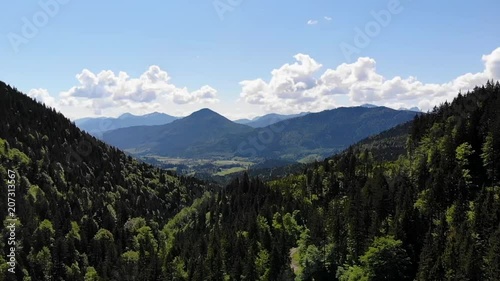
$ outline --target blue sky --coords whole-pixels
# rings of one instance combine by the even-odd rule
[[[4,14],[0,20],[0,79],[57,108],[71,118],[90,116],[115,116],[128,111],[138,114],[160,111],[175,115],[184,115],[203,107],[209,107],[232,118],[253,116],[269,112],[292,113],[303,111],[317,111],[340,106],[361,104],[367,102],[395,107],[402,106],[419,106],[425,109],[445,99],[452,98],[456,91],[491,78],[498,79],[500,53],[500,22],[497,18],[500,2],[491,0],[479,1],[417,1],[413,0],[341,1],[324,0],[312,1],[213,0],[189,1],[107,1],[43,0],[39,1],[20,1],[4,3]],[[369,37],[369,43],[361,48],[355,44],[356,27]],[[347,58],[341,44],[353,46],[359,51]],[[388,22],[377,21],[373,13],[391,14]],[[147,73],[160,75],[151,81],[138,78]],[[26,33],[26,20],[37,29]],[[397,5],[398,13],[391,12],[390,5]],[[127,77],[118,78],[120,72],[125,72]],[[300,60],[293,57],[302,53]],[[101,71],[112,71],[100,75]]]

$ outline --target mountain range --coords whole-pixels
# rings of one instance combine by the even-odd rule
[[[155,112],[143,115],[134,115],[130,113],[125,113],[116,118],[112,117],[89,117],[77,119],[75,120],[75,124],[81,129],[97,137],[102,138],[104,132],[124,128],[135,126],[143,126],[162,125],[167,124],[182,118],[169,115],[164,113]],[[311,114],[309,112],[304,112],[297,114],[282,114],[272,113],[250,119],[238,119],[233,121],[234,123],[243,124],[255,128],[262,128],[276,123],[282,121]],[[400,108],[397,110],[404,111],[422,112],[418,107],[413,107],[409,109]],[[364,104],[359,107],[372,108],[376,108],[381,106],[370,104]]]
[[[108,143],[136,154],[149,154],[151,153],[162,156],[186,156],[197,157],[206,156],[215,153],[229,152],[225,144],[220,141],[224,139],[248,133],[254,130],[249,126],[235,123],[224,117],[208,109],[202,109],[184,118],[172,122],[168,124],[153,126],[138,126],[118,129],[103,133],[103,140]]]
[[[125,113],[116,118],[114,117],[88,117],[77,119],[75,120],[75,124],[81,129],[86,131],[94,136],[101,137],[104,132],[117,129],[135,126],[141,126],[162,125],[170,123],[183,117],[176,117],[163,113],[155,112],[143,115],[134,115],[130,113]],[[239,119],[232,122],[240,124],[244,124],[254,128],[258,128],[267,126],[288,119],[301,116],[308,114],[306,111],[305,113],[287,115],[272,113],[261,116],[258,116],[252,119]]]
[[[134,154],[194,158],[219,157],[231,158],[236,156],[248,158],[281,159],[296,161],[306,157],[324,157],[339,151],[364,138],[413,119],[417,113],[409,111],[399,111],[384,107],[367,108],[363,107],[344,107],[287,119],[261,128],[254,128],[250,126],[236,123],[209,109],[203,109],[188,116],[168,124],[153,126],[138,126],[119,129],[105,132],[102,137],[104,141]]]
[[[178,119],[178,117],[171,116],[164,113],[155,112],[145,115],[139,116],[128,113],[123,114],[116,118],[109,117],[87,118],[83,118],[75,120],[75,124],[81,129],[86,131],[94,136],[101,137],[104,132],[107,131],[127,127],[144,125],[143,126],[155,125],[159,125],[166,124]]]

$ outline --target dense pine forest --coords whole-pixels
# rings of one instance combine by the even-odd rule
[[[460,94],[452,103],[445,103],[427,114],[418,115],[412,122],[360,143],[339,154],[305,167],[301,172],[268,181],[245,174],[222,188],[189,177],[181,177],[140,162],[82,132],[60,113],[37,103],[8,85],[0,83],[0,199],[3,224],[0,257],[0,280],[347,280],[500,280],[500,83],[489,82],[467,94]],[[9,170],[16,171],[16,274],[9,273],[6,258],[9,252],[7,200]]]
[[[61,114],[36,102],[0,81],[0,200],[1,204],[0,215],[3,221],[0,257],[0,280],[130,280],[121,276],[139,276],[133,272],[133,264],[140,268],[141,280],[155,280],[162,275],[160,256],[163,227],[169,219],[213,187],[193,178],[177,177],[170,173],[140,162],[84,133]],[[12,245],[7,245],[8,229],[4,227],[9,224],[7,203],[9,170],[15,171],[15,177],[16,253],[17,266],[14,275],[7,271],[6,258]]]
[[[356,146],[339,155],[309,167],[299,174],[266,183],[245,176],[229,185],[219,194],[190,212],[180,214],[164,228],[167,239],[166,263],[184,265],[171,272],[178,278],[192,280],[500,280],[500,85],[489,82],[486,86],[477,88],[471,93],[460,95],[450,104],[446,103],[432,112],[418,117],[412,122],[406,141],[407,151],[394,161],[381,160],[395,156],[384,156],[382,152],[388,143],[401,143],[395,133],[407,134],[403,127],[396,129],[385,138],[376,138],[370,145],[376,148],[378,156],[374,156],[364,145]]]

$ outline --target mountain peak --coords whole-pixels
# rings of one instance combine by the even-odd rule
[[[373,104],[369,104],[368,103],[360,105],[360,107],[369,108],[375,108],[380,106],[378,106]]]
[[[187,117],[191,117],[202,118],[215,117],[217,117],[226,118],[224,117],[218,113],[208,108],[204,108],[194,112]]]
[[[216,112],[208,108],[203,108],[199,110],[194,112],[194,113],[201,112],[199,113],[203,112],[212,113],[216,113]]]
[[[160,116],[165,114],[163,113],[158,112],[154,111],[156,112],[149,113],[142,116],[149,116],[147,117],[154,116]]]
[[[124,119],[136,116],[130,113],[125,113],[121,115],[117,118],[120,119]]]
[[[400,110],[408,111],[419,112],[423,112],[419,109],[421,108],[415,107],[408,108],[402,107],[397,110]]]

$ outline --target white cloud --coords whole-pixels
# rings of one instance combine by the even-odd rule
[[[60,104],[64,106],[73,107],[82,107],[93,111],[93,114],[98,115],[102,114],[103,110],[115,108],[121,108],[121,110],[153,110],[158,109],[168,104],[176,104],[180,105],[189,104],[212,104],[218,102],[216,90],[208,85],[203,86],[199,89],[191,92],[186,88],[179,88],[170,82],[171,78],[168,73],[155,65],[151,65],[148,70],[136,78],[132,78],[126,72],[120,72],[117,74],[109,70],[100,72],[96,74],[87,69],[76,75],[79,84],[60,94]]]
[[[41,89],[32,89],[28,92],[28,96],[50,107],[57,108],[57,104],[54,97],[52,97],[49,93],[47,89],[43,89],[39,88]]]
[[[486,68],[486,73],[492,77],[494,79],[500,79],[500,48],[495,49],[491,54],[487,55],[483,55],[482,59],[485,64]]]
[[[315,19],[311,19],[307,21],[307,25],[316,25],[320,22],[319,21]],[[322,18],[327,21],[331,21],[332,19],[331,17],[325,16]]]
[[[263,114],[271,112],[284,113],[314,112],[341,106],[349,106],[370,103],[397,108],[403,107],[408,108],[417,106],[426,111],[447,100],[451,101],[459,91],[465,92],[477,85],[482,85],[489,79],[500,80],[500,47],[488,54],[483,56],[484,70],[477,73],[466,73],[450,81],[440,84],[425,83],[414,77],[385,77],[377,72],[375,59],[363,57],[350,64],[345,63],[333,68],[323,69],[321,64],[307,54],[298,54],[294,56],[295,62],[285,64],[271,71],[271,78],[267,80],[261,78],[241,81],[240,99],[235,103],[228,100],[220,103],[215,89],[207,85],[191,91],[184,87],[178,87],[172,83],[170,75],[157,66],[152,66],[142,74],[134,78],[123,72],[102,71],[97,74],[85,69],[76,76],[78,84],[63,92],[56,98],[45,89],[33,89],[28,92],[29,96],[59,110],[71,119],[101,115],[110,116],[117,116],[125,112],[136,114],[144,114],[156,111],[177,115],[183,115],[208,106],[228,116],[244,117],[253,114]]]
[[[302,54],[298,54],[294,57],[298,62],[291,64],[286,64],[279,68],[272,71],[272,78],[268,83],[261,79],[251,80],[247,80],[240,82],[242,89],[240,96],[247,102],[253,104],[258,104],[267,106],[270,111],[280,105],[274,103],[280,102],[282,106],[286,106],[292,109],[300,110],[305,103],[312,102],[315,98],[311,95],[311,91],[317,86],[318,82],[313,76],[322,66],[309,56]]]
[[[180,89],[176,89],[173,94],[173,101],[177,104],[184,104],[202,101],[206,103],[214,103],[218,101],[216,97],[216,90],[209,86],[206,85],[201,88],[191,93],[185,88]]]
[[[491,53],[482,57],[485,67],[484,71],[477,73],[467,73],[443,84],[431,84],[422,82],[413,77],[403,78],[398,76],[390,78],[384,77],[376,71],[376,62],[373,58],[361,57],[356,62],[348,64],[344,63],[333,69],[327,69],[318,76],[321,65],[308,55],[304,54],[299,54],[294,57],[297,62],[293,64],[286,64],[278,69],[273,70],[271,79],[267,82],[262,79],[246,80],[241,82],[242,89],[240,95],[246,103],[262,105],[268,112],[294,113],[302,111],[318,111],[332,108],[340,104],[344,100],[349,100],[350,105],[366,103],[374,103],[389,106],[396,108],[403,107],[409,108],[418,106],[425,111],[447,100],[451,101],[460,91],[464,92],[484,83],[489,79],[500,79],[500,47]]]

